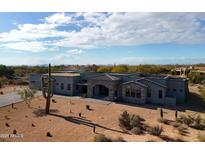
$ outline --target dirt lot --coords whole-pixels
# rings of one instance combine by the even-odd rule
[[[44,112],[45,101],[41,96],[32,101],[30,109],[25,103],[19,103],[15,105],[15,109],[13,109],[9,106],[0,108],[0,134],[12,134],[15,129],[18,134],[22,134],[24,138],[5,138],[0,140],[7,141],[93,141],[94,134],[92,129],[92,125],[95,124],[97,134],[103,134],[113,139],[121,137],[126,141],[174,141],[178,140],[189,141],[198,141],[197,136],[199,133],[205,135],[205,131],[199,131],[188,127],[186,135],[180,135],[177,130],[177,129],[172,126],[159,123],[158,119],[160,116],[159,108],[155,106],[137,106],[101,101],[97,101],[90,99],[81,99],[74,97],[65,98],[61,97],[54,97],[57,103],[51,103],[51,115],[45,115]],[[126,110],[130,113],[141,115],[140,116],[145,119],[144,123],[149,126],[160,125],[163,127],[164,131],[161,138],[151,135],[146,132],[141,135],[135,135],[123,132],[119,126],[118,119],[120,114]],[[178,107],[179,115],[186,114],[193,114],[200,113],[201,117],[205,119],[205,114],[203,109],[188,107]],[[164,118],[174,121],[175,117],[175,109],[166,108],[164,111]],[[46,135],[47,131],[51,133],[52,137],[47,137]],[[91,109],[90,111],[86,109],[86,105],[90,105]],[[82,118],[77,114],[82,113]],[[9,127],[5,126],[8,122]]]

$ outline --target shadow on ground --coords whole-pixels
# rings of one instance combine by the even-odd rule
[[[42,117],[48,115],[46,114],[45,113],[45,109],[35,109],[37,110],[33,111],[33,114],[37,117]],[[50,109],[50,112],[57,113],[60,111],[56,109]]]
[[[85,118],[79,117],[69,116],[65,116],[53,113],[49,113],[49,115],[59,117],[65,119],[67,121],[80,125],[82,124],[83,125],[93,128],[94,126],[97,127],[112,131],[125,134],[130,134],[128,133],[123,131],[110,128],[103,126],[99,124],[93,123],[92,121]]]

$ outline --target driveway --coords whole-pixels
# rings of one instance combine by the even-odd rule
[[[0,95],[0,107],[1,107],[12,104],[13,103],[17,103],[23,101],[20,96],[17,92],[10,92],[12,93],[3,94],[5,95]],[[36,92],[35,97],[40,96],[42,95],[41,91],[37,91],[37,94]]]

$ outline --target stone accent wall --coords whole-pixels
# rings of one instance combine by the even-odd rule
[[[122,100],[126,102],[129,102],[139,104],[145,104],[147,100],[147,88],[145,87],[143,87],[134,83],[130,83],[128,84],[122,85]],[[131,89],[129,90],[134,89],[136,92],[136,90],[140,90],[141,92],[141,98],[137,98],[136,96],[134,97],[130,96],[126,96],[126,89]]]
[[[118,83],[119,85],[118,81],[114,81],[110,80],[111,81],[107,80],[98,80],[90,79],[92,80],[88,80],[88,97],[93,97],[93,87],[95,87],[97,85],[102,85],[108,88],[109,90],[109,97],[108,95],[107,100],[111,100],[112,101],[116,99],[115,95],[115,91],[117,91],[118,87]]]

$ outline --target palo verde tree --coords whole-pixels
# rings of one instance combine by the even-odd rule
[[[30,104],[32,99],[33,99],[36,92],[35,89],[27,88],[25,88],[21,90],[20,89],[18,93],[21,97],[26,103],[26,105],[27,103],[29,108],[30,108]]]

